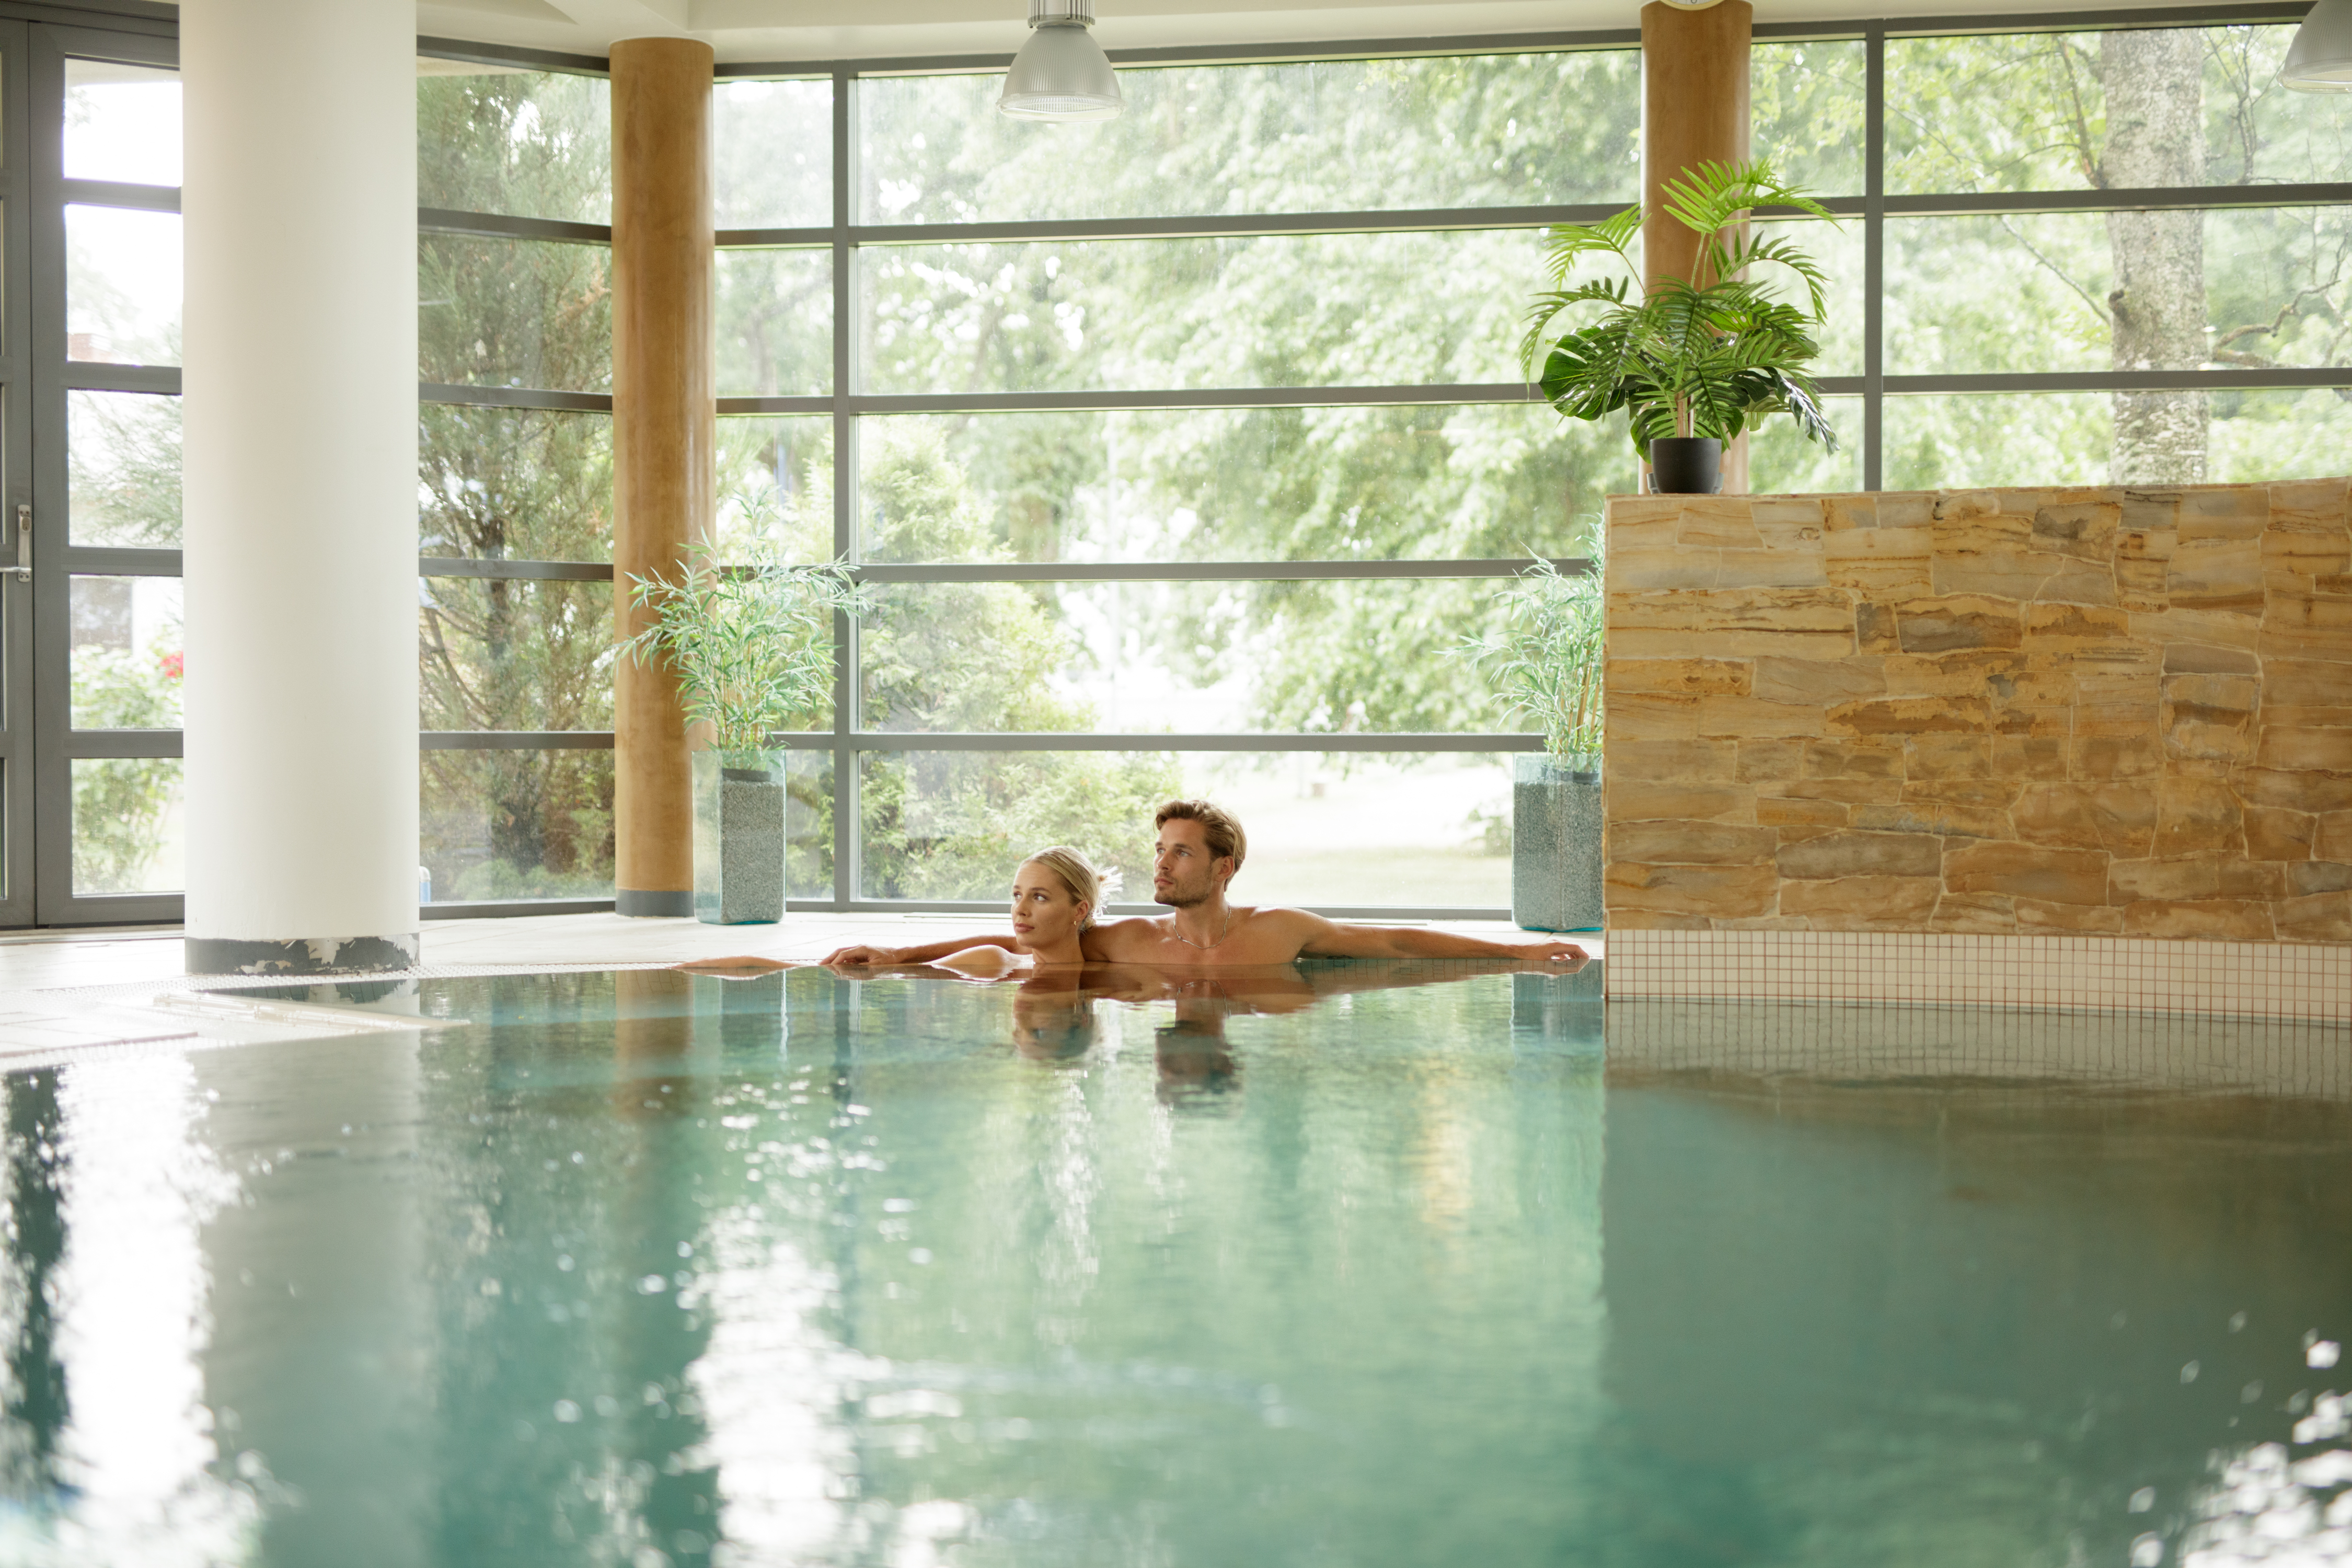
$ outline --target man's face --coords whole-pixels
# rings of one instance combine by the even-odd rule
[[[1231,874],[1232,860],[1213,856],[1208,847],[1203,825],[1191,819],[1171,819],[1160,828],[1154,853],[1154,901],[1177,908],[1194,906],[1213,898]]]

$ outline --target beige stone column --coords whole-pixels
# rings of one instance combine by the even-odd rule
[[[677,575],[689,541],[709,538],[714,517],[715,375],[713,331],[712,48],[703,42],[671,37],[617,41],[610,50],[614,136],[614,401],[615,616],[621,637],[635,635],[645,619],[630,604],[630,575]],[[686,725],[672,676],[623,658],[614,674],[616,884],[620,914],[669,917],[692,913],[691,783]]]
[[[1643,44],[1643,174],[1644,285],[1666,276],[1688,278],[1696,255],[1696,237],[1661,208],[1662,186],[1700,163],[1746,160],[1750,154],[1750,50],[1753,14],[1749,0],[1724,0],[1703,10],[1684,10],[1663,0],[1651,0],[1640,11]],[[1747,493],[1748,442],[1744,436],[1725,450],[1722,473],[1724,493]]]

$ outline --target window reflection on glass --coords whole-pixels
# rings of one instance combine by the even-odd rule
[[[1149,904],[1152,812],[1174,796],[1208,796],[1235,813],[1250,837],[1250,856],[1233,886],[1241,903],[1499,908],[1509,904],[1511,776],[1507,754],[1492,753],[1361,754],[1302,752],[911,752],[863,754],[863,897],[919,899],[999,899],[1022,856],[1045,844],[1072,844],[1106,868],[1108,902]]]
[[[606,414],[426,405],[419,412],[419,547],[421,554],[485,559],[604,562],[611,553],[611,416]]]
[[[1108,122],[1045,125],[1005,119],[993,111],[1003,73],[868,79],[858,83],[861,190],[856,221],[871,224],[1090,218],[1213,213],[1390,210],[1638,200],[1639,52],[1619,50],[1120,69],[1124,113]]]
[[[183,762],[175,758],[79,758],[71,761],[73,892],[76,896],[180,891],[184,885],[184,845],[182,795]]]
[[[2202,406],[2200,458],[2208,482],[2250,483],[2334,476],[2343,471],[2343,453],[2352,449],[2352,399],[2336,388],[2166,393],[1999,395],[1890,397],[1886,402],[1885,479],[1888,490],[2029,485],[2100,485],[2109,483],[2117,406],[2130,410],[2135,400],[2194,398]]]
[[[1543,275],[1539,231],[1476,230],[1436,233],[865,247],[858,252],[867,388],[877,394],[1517,382],[1526,300]]]
[[[179,215],[70,205],[65,207],[67,247],[67,358],[73,361],[163,365],[179,363],[183,289],[182,220]]]
[[[102,391],[68,392],[70,539],[76,544],[121,547],[175,548],[181,543],[181,408],[178,397]]]
[[[1634,464],[1622,416],[1595,424],[1565,419],[1541,403],[1314,408],[1160,410],[868,416],[859,422],[862,558],[875,562],[1390,560],[1578,554],[1607,493],[1632,489]]]
[[[1465,731],[1511,728],[1474,668],[1446,652],[1465,637],[1493,630],[1499,578],[1418,581],[891,584],[876,586],[860,637],[862,720],[867,729],[893,731]]]
[[[832,82],[828,80],[730,80],[718,83],[713,93],[716,226],[722,228],[823,226],[832,223]]]
[[[422,862],[430,874],[433,902],[612,897],[614,886],[613,757],[611,751],[427,751],[421,754]]]
[[[835,558],[832,419],[821,416],[727,416],[718,422],[717,542],[726,558],[740,560],[755,548],[772,549],[782,561],[808,563]]]
[[[70,58],[65,63],[65,100],[63,134],[63,174],[67,178],[177,186],[183,182],[181,81],[176,70]]]
[[[72,727],[83,730],[173,729],[182,723],[182,685],[184,672],[181,580],[163,577],[76,576],[69,579],[69,652]]]
[[[421,722],[428,730],[489,731],[606,730],[612,723],[610,626],[614,589],[603,582],[434,577],[420,581]]]
[[[1894,194],[2333,181],[2352,159],[2352,124],[2329,95],[2289,91],[2276,75],[2296,27],[2288,24],[1887,40],[1887,189]],[[2118,133],[2132,124],[2148,128],[2144,137]]]
[[[1751,47],[1750,88],[1753,156],[1769,162],[1780,177],[1820,195],[1863,195],[1865,184],[1866,47],[1860,38],[1780,43],[1757,42]]]
[[[427,207],[594,223],[609,220],[611,183],[610,83],[602,77],[520,70],[450,60],[418,58],[418,205]]]
[[[833,303],[831,251],[823,249],[719,250],[715,257],[718,395],[762,396],[822,395],[831,391],[833,363]]]
[[[2205,321],[2183,322],[2172,369],[2341,365],[2352,363],[2352,207],[2322,206],[2118,214],[2060,214],[1894,220],[1887,223],[1887,367],[1891,374],[2107,370],[2116,367],[2113,290],[2120,262],[2152,251],[2182,273],[2180,293],[2192,311],[2201,294]]]
[[[430,383],[598,392],[609,390],[611,376],[610,251],[605,247],[430,235],[419,237],[419,379]]]
[[[1823,398],[1822,406],[1840,444],[1835,453],[1804,437],[1786,415],[1771,415],[1749,432],[1749,490],[1756,495],[1852,491],[1863,489],[1863,399],[1854,396]]]

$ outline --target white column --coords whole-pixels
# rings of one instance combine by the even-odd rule
[[[417,908],[415,80],[413,7],[369,0],[192,0],[182,8],[185,166],[184,446],[187,951],[192,971],[386,969],[415,961]]]

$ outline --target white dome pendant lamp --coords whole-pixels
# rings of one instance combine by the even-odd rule
[[[2352,92],[2352,0],[2317,0],[2298,27],[2281,68],[2280,79],[2290,89],[2310,91]]]
[[[997,107],[1006,116],[1054,121],[1103,121],[1118,116],[1123,104],[1112,64],[1088,30],[1094,21],[1093,0],[1030,0],[1031,36],[1010,66]]]

